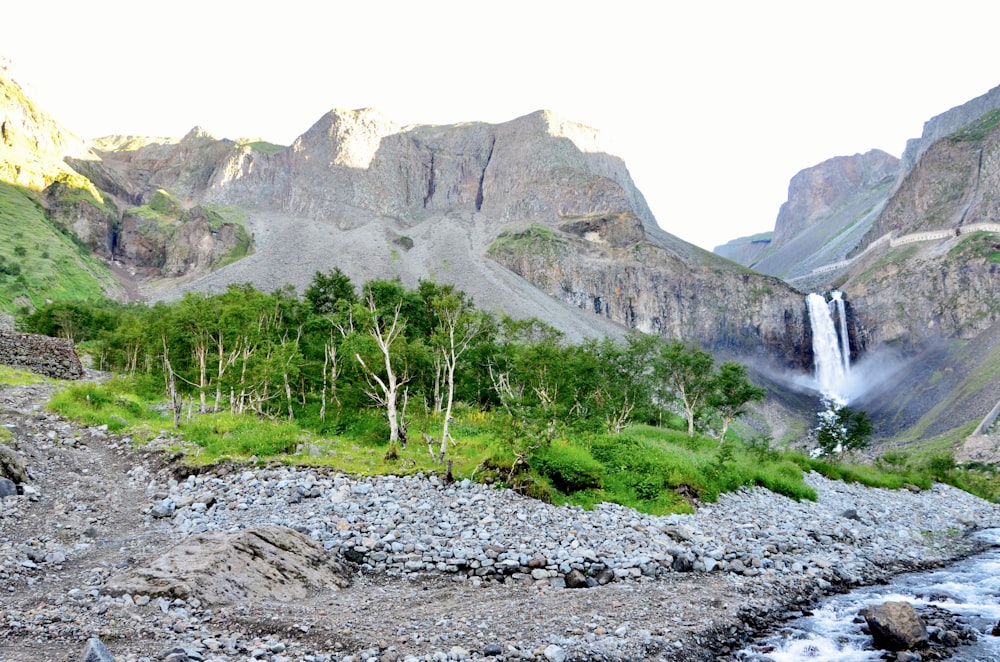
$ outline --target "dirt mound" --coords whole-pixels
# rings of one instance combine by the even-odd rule
[[[117,597],[126,593],[187,599],[196,598],[208,605],[240,604],[248,599],[287,602],[298,600],[322,591],[345,588],[351,584],[344,569],[322,546],[300,533],[287,527],[273,526],[233,532],[213,532],[192,536],[172,548],[149,564],[109,579],[104,591]]]

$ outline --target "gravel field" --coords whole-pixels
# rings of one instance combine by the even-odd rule
[[[895,572],[934,565],[972,552],[975,545],[964,534],[972,529],[1000,526],[999,507],[941,484],[926,492],[875,490],[808,476],[819,495],[817,502],[795,502],[760,489],[744,490],[699,507],[695,515],[653,517],[611,504],[590,511],[549,505],[466,481],[448,485],[434,477],[380,477],[367,479],[292,467],[227,467],[208,473],[185,475],[161,451],[135,450],[129,438],[72,424],[43,410],[53,384],[1,388],[0,419],[33,479],[22,494],[0,499],[0,660],[80,660],[95,636],[116,660],[356,660],[721,660],[757,628],[795,615],[823,595],[855,585],[880,581]],[[283,591],[295,588],[294,573],[278,571],[250,598],[229,603],[195,591],[152,596],[126,587],[177,544],[259,530],[283,530],[342,570],[347,588],[315,586],[289,600]],[[226,582],[234,561],[209,567],[207,581]]]

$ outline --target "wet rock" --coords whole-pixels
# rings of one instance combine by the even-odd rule
[[[883,650],[898,651],[912,650],[926,646],[929,638],[928,632],[915,609],[909,602],[890,602],[863,608],[859,613],[865,619],[871,633],[875,647]]]

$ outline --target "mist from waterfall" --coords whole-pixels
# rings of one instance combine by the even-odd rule
[[[822,397],[840,405],[848,404],[848,384],[851,371],[849,341],[844,303],[841,292],[833,291],[829,303],[822,294],[813,293],[807,294],[807,305],[811,324],[816,386]],[[834,319],[834,310],[839,322],[839,331]]]

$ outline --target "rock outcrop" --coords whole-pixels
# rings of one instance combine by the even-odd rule
[[[769,243],[754,250],[747,249],[753,238],[732,241],[728,248],[720,247],[715,251],[723,255],[744,258],[737,261],[758,271],[792,280],[808,274],[815,268],[844,259],[854,251],[878,217],[896,179],[900,160],[880,150],[872,150],[866,153],[833,158],[799,172],[790,180],[787,200],[781,207]]]
[[[171,153],[163,146],[137,147],[125,140],[105,155],[106,181],[130,181],[133,195],[148,196],[151,181],[206,205],[247,208],[257,252],[248,263],[234,265],[185,287],[211,292],[248,280],[266,291],[289,284],[304,290],[316,271],[339,267],[356,282],[399,276],[408,286],[428,277],[460,286],[482,307],[522,317],[540,317],[574,337],[622,334],[625,328],[637,328],[737,353],[777,353],[785,363],[809,365],[811,355],[804,339],[804,303],[797,291],[775,279],[753,275],[661,231],[621,159],[602,151],[598,132],[543,110],[505,123],[399,127],[373,110],[328,112],[285,150],[263,150],[251,143],[216,149],[200,135],[190,134]],[[211,172],[210,177],[183,175]]]
[[[209,605],[230,605],[262,600],[284,602],[300,600],[321,591],[337,590],[351,585],[344,567],[319,544],[293,529],[277,526],[265,526],[232,533],[212,532],[190,536],[146,566],[130,570],[111,578],[104,588],[110,595],[137,594],[175,598],[186,600],[195,598]]]

